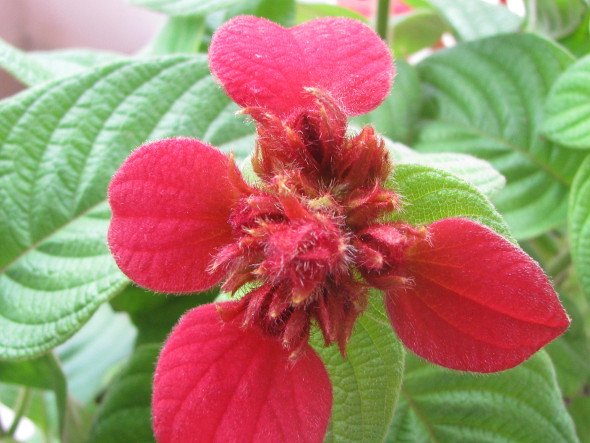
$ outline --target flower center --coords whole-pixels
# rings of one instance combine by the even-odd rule
[[[252,165],[262,180],[241,198],[232,210],[230,221],[236,241],[218,252],[212,268],[223,267],[228,273],[222,289],[233,293],[245,286],[251,289],[243,298],[220,313],[226,321],[240,321],[245,328],[256,324],[269,334],[278,336],[295,358],[308,340],[311,322],[315,321],[323,334],[326,344],[336,342],[343,353],[357,317],[366,309],[370,285],[382,289],[407,283],[400,271],[400,264],[408,248],[425,235],[409,226],[380,222],[380,217],[386,212],[396,209],[399,202],[398,196],[384,186],[391,167],[383,141],[378,138],[371,127],[364,128],[357,136],[346,137],[346,118],[327,96],[318,93],[318,110],[284,122],[256,108],[247,110],[258,122],[259,139]]]

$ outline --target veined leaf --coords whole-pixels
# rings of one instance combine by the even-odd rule
[[[554,141],[571,148],[590,150],[590,55],[579,60],[562,74],[557,80],[551,89],[545,105],[546,120],[543,127],[543,132]]]
[[[492,4],[482,0],[428,0],[431,5],[437,9],[450,25],[456,37],[462,41],[474,40],[498,34],[514,32],[520,28],[522,20],[519,16],[513,13],[504,6]]]
[[[100,305],[128,284],[111,257],[105,242],[110,213],[106,202],[106,187],[114,171],[132,149],[148,140],[174,136],[194,136],[214,144],[240,138],[252,131],[231,114],[232,106],[210,76],[205,56],[177,57],[127,61],[105,66],[79,76],[40,86],[0,103],[0,236],[2,243],[0,258],[0,358],[20,358],[38,355],[62,342],[76,331]],[[248,153],[233,152],[239,158]]]
[[[590,155],[583,163],[575,177],[569,201],[568,227],[570,232],[571,252],[578,276],[581,282],[581,286],[586,294],[590,296]]]
[[[480,192],[468,183],[445,171],[422,165],[401,164],[395,168],[393,176],[388,183],[388,187],[399,193],[402,198],[402,211],[394,213],[387,219],[394,220],[402,220],[414,224],[427,224],[444,218],[457,217],[465,217],[479,222],[489,227],[505,237],[511,239],[510,231],[500,215],[494,208],[490,201]]]
[[[384,310],[382,296],[374,294],[370,300],[368,309],[357,322],[347,349],[347,357],[343,359],[336,346],[325,348],[320,334],[316,332],[312,338],[312,343],[326,365],[333,387],[333,404],[331,421],[325,441],[382,441],[386,435],[398,397],[401,384],[404,365],[404,351],[395,334]]]
[[[0,67],[4,69],[25,85],[31,85],[44,82],[52,78],[52,73],[39,62],[31,59],[22,51],[12,46],[0,38]]]
[[[572,33],[581,22],[587,7],[582,0],[524,0],[526,12],[526,30],[535,31],[556,39],[564,37]]]
[[[151,403],[152,381],[156,361],[160,348],[160,344],[151,344],[138,347],[128,363],[113,382],[109,389],[92,428],[89,441],[93,443],[105,442],[116,443],[126,443],[130,442],[141,443],[155,442],[152,432],[151,423]]]
[[[471,154],[488,161],[507,179],[507,185],[494,200],[518,240],[533,237],[565,222],[568,188],[581,160],[581,156],[552,144],[540,136],[543,114],[543,105],[550,86],[572,61],[572,57],[554,44],[535,35],[505,35],[462,44],[429,57],[419,65],[419,71],[430,98],[426,120],[414,148],[428,152],[450,151]]]
[[[500,373],[483,376],[452,371],[431,365],[411,355],[407,356],[406,370],[400,403],[387,441],[392,443],[403,442],[421,443],[434,442],[490,442],[514,442],[525,443],[550,442],[555,443],[578,442],[574,427],[561,398],[550,359],[543,351],[515,369]]]
[[[394,167],[399,164],[414,164],[427,166],[445,171],[462,179],[476,188],[487,197],[491,197],[501,190],[505,185],[506,181],[504,177],[486,161],[477,158],[466,154],[444,153],[421,153],[413,150],[401,144],[392,142],[385,139],[386,144],[392,157]]]

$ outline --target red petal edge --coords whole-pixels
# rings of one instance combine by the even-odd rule
[[[108,234],[109,245],[118,265],[127,276],[139,285],[155,291],[183,293],[204,290],[218,283],[222,276],[222,271],[212,274],[206,272],[213,254],[231,240],[231,230],[228,221],[230,208],[236,196],[228,179],[229,161],[221,152],[195,139],[173,138],[158,141],[141,146],[130,155],[115,175],[109,187],[109,200],[113,215]]]
[[[414,283],[406,289],[388,292],[386,299],[386,307],[395,330],[405,345],[418,355],[434,363],[454,369],[485,373],[505,370],[520,364],[543,346],[564,332],[570,323],[558,297],[540,266],[519,248],[486,227],[467,219],[445,219],[429,225],[429,240],[418,244],[407,256],[407,271]]]
[[[195,441],[218,442],[321,442],[324,438],[331,412],[332,400],[331,384],[322,361],[309,345],[298,360],[290,362],[288,352],[280,345],[279,341],[263,335],[258,328],[242,329],[233,323],[222,323],[215,305],[210,304],[195,308],[182,317],[165,344],[156,367],[152,405],[154,432],[159,443],[186,443]]]
[[[240,16],[229,21],[218,29],[213,39],[209,52],[210,68],[231,98],[242,107],[255,106],[263,107],[283,118],[298,110],[307,109],[315,103],[313,97],[304,90],[308,87],[318,88],[329,92],[340,104],[349,116],[368,112],[378,106],[389,93],[394,72],[391,55],[387,46],[369,27],[356,20],[341,18],[322,18],[310,21],[290,29],[284,28],[268,20],[250,16]]]

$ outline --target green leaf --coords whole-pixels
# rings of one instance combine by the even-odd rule
[[[414,443],[441,442],[465,443],[470,442],[512,442],[527,443],[550,442],[554,443],[577,442],[573,424],[563,404],[551,362],[545,353],[540,353],[515,369],[491,375],[471,374],[452,371],[431,365],[408,354],[403,388],[399,407],[387,441],[392,443],[410,442]]]
[[[553,85],[547,98],[545,105],[546,120],[543,126],[543,131],[551,140],[571,148],[590,150],[590,55],[579,60],[562,74]]]
[[[582,392],[585,386],[590,380],[590,361],[588,357],[590,354],[590,339],[584,325],[584,316],[576,304],[568,298],[561,297],[567,312],[572,319],[571,325],[564,335],[555,340],[546,347],[546,349],[552,359],[556,370],[558,382],[564,396],[571,398]]]
[[[576,429],[580,442],[586,442],[590,441],[590,420],[587,419],[590,417],[590,395],[587,394],[584,396],[573,399],[571,403],[568,406],[568,410],[576,426]]]
[[[115,443],[150,443],[155,442],[151,427],[151,397],[153,373],[160,347],[157,343],[138,347],[127,365],[121,372],[110,387],[91,430],[89,443],[100,443],[104,442]]]
[[[373,294],[370,300],[368,309],[357,322],[348,346],[346,358],[342,358],[336,346],[324,347],[320,334],[316,333],[312,338],[312,343],[322,358],[327,368],[333,387],[333,406],[331,420],[325,442],[342,441],[382,441],[392,419],[401,384],[404,365],[404,351],[393,332],[392,327],[384,311],[383,302],[381,295]]]
[[[22,358],[41,354],[71,336],[101,304],[119,292],[127,283],[108,251],[105,238],[110,216],[106,199],[106,187],[113,173],[132,149],[148,140],[174,136],[194,136],[214,144],[228,143],[252,132],[231,113],[235,109],[210,76],[205,56],[182,57],[177,56],[145,60],[138,59],[111,64],[78,76],[40,86],[0,103],[0,212],[0,236],[3,240],[0,259],[0,358]],[[250,152],[235,152],[236,157],[242,158]]]
[[[379,133],[391,139],[408,145],[412,144],[416,131],[421,109],[423,93],[416,69],[405,61],[398,59],[395,63],[397,71],[391,93],[379,107],[369,113],[353,118],[352,121],[358,125],[372,124]]]
[[[438,13],[428,9],[417,9],[407,13],[394,17],[391,32],[390,45],[396,57],[406,57],[422,49],[430,47],[437,43],[440,39],[442,35],[447,29],[447,25]]]
[[[533,237],[563,223],[566,217],[567,197],[569,186],[582,157],[547,141],[540,133],[543,116],[543,105],[550,86],[572,61],[571,56],[552,43],[538,36],[525,34],[498,36],[474,42],[465,43],[428,57],[419,66],[419,72],[429,95],[426,117],[414,148],[427,152],[450,151],[471,154],[488,161],[507,179],[507,186],[495,197],[495,203],[511,227],[516,238],[521,239]]]
[[[392,177],[388,181],[387,186],[399,193],[402,197],[403,211],[392,213],[387,220],[402,220],[414,224],[427,224],[443,218],[458,217],[463,217],[475,220],[489,227],[505,237],[511,239],[509,230],[502,218],[484,195],[471,185],[457,177],[447,172],[427,166],[419,165],[402,164],[397,166]]]
[[[84,404],[90,404],[106,386],[111,369],[130,355],[136,335],[136,331],[126,315],[114,313],[108,305],[102,305],[86,325],[72,337],[56,349],[56,353],[62,364],[62,367],[67,379],[69,392],[75,399]]]
[[[366,18],[357,12],[350,9],[339,6],[322,3],[302,3],[298,2],[296,5],[296,9],[295,22],[298,24],[320,17],[328,17],[330,16],[350,18],[365,22],[367,22]]]
[[[147,53],[152,54],[192,53],[197,53],[201,45],[203,39],[205,28],[205,22],[202,16],[190,16],[182,17],[170,17],[161,31],[150,44],[146,50]]]
[[[453,30],[455,36],[461,41],[476,40],[481,38],[498,34],[514,32],[520,28],[522,20],[519,16],[513,13],[507,8],[501,5],[491,4],[483,0],[428,0],[433,7],[439,11],[449,24]]]
[[[588,295],[590,295],[590,155],[583,163],[575,177],[569,201],[568,227],[570,235],[571,249],[572,258],[583,290]]]
[[[66,416],[67,400],[67,385],[66,380],[58,362],[52,354],[47,354],[34,360],[20,361],[16,362],[0,361],[0,380],[4,383],[23,385],[28,387],[51,391],[54,393],[59,417],[60,428],[64,426]]]
[[[78,50],[45,51],[33,52],[24,52],[12,46],[0,38],[0,67],[7,71],[24,84],[30,86],[45,82],[52,79],[68,76],[84,70],[90,67],[114,61],[122,57],[118,54],[100,51]]]
[[[582,21],[574,31],[569,35],[559,40],[559,44],[565,47],[577,57],[581,57],[589,53],[590,53],[590,8],[582,20]]]
[[[218,289],[192,295],[168,295],[151,292],[135,286],[130,285],[121,293],[111,301],[111,305],[117,310],[127,312],[131,320],[137,329],[136,344],[153,343],[162,343],[179,319],[185,312],[197,306],[212,302],[218,294]]]
[[[385,138],[385,142],[393,161],[394,166],[401,164],[411,164],[429,166],[433,168],[440,169],[460,178],[473,186],[486,196],[490,197],[498,193],[505,185],[506,181],[504,177],[486,161],[477,158],[466,154],[444,153],[422,153],[415,151],[404,145],[392,142]]]
[[[239,4],[243,0],[130,0],[130,3],[173,16],[181,16],[198,15],[202,16],[217,11]]]
[[[526,29],[532,31],[538,32],[555,39],[564,37],[572,33],[582,21],[587,7],[581,0],[525,0],[526,20]]]

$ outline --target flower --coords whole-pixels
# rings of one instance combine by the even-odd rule
[[[327,345],[338,344],[343,355],[357,318],[365,309],[372,287],[382,291],[391,323],[403,343],[415,353],[435,363],[454,369],[482,372],[505,370],[522,362],[568,327],[569,321],[543,270],[523,251],[488,228],[467,219],[444,219],[426,226],[384,221],[383,215],[401,209],[401,196],[385,185],[392,168],[385,145],[370,126],[351,136],[346,131],[347,116],[370,111],[387,96],[393,75],[392,60],[385,44],[365,25],[348,19],[319,19],[288,29],[255,17],[237,17],[220,28],[211,43],[210,68],[228,94],[256,121],[258,138],[251,164],[260,181],[251,185],[245,181],[232,158],[196,139],[176,138],[147,143],[132,153],[112,179],[108,194],[113,214],[108,242],[119,267],[137,284],[156,291],[183,293],[205,290],[220,283],[226,292],[247,292],[239,300],[198,307],[184,315],[166,342],[157,365],[152,406],[155,435],[159,443],[201,441],[323,441],[332,408],[332,388],[325,367],[308,342],[311,327],[317,325]]]

